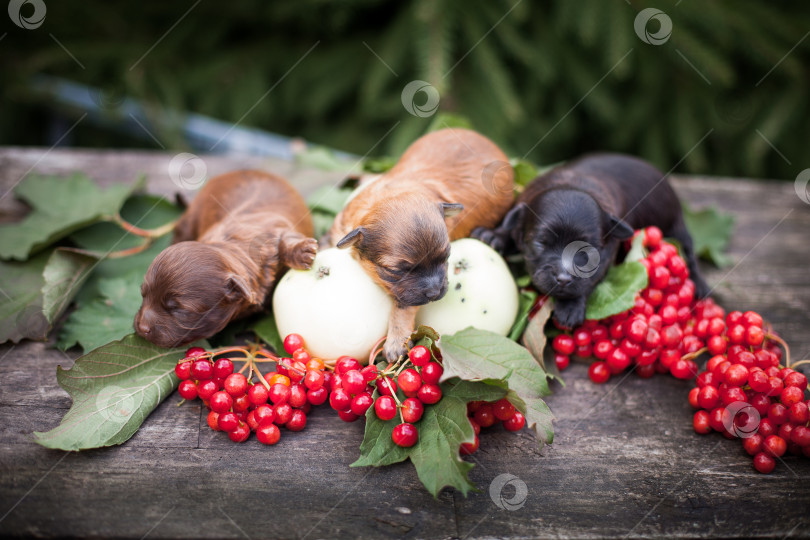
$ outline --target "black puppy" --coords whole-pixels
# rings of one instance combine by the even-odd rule
[[[691,239],[684,222],[679,200],[663,174],[650,164],[637,158],[618,154],[592,154],[555,168],[535,179],[521,195],[500,226],[494,230],[476,229],[472,235],[504,254],[517,248],[524,254],[527,268],[537,289],[555,298],[555,320],[565,327],[574,327],[584,323],[587,298],[614,262],[621,241],[631,238],[635,229],[657,225],[666,236],[680,241],[697,297],[706,297],[710,289],[699,273]]]

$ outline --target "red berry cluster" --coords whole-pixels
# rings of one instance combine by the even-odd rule
[[[521,412],[515,409],[514,405],[505,398],[493,402],[475,401],[468,403],[467,408],[469,420],[475,432],[474,442],[462,444],[460,449],[461,455],[468,455],[473,453],[479,448],[479,434],[481,429],[493,426],[501,421],[506,431],[520,431],[525,425],[525,417]]]
[[[686,263],[675,246],[662,240],[661,229],[650,227],[643,231],[643,244],[649,253],[641,262],[647,270],[649,279],[648,286],[636,296],[634,308],[601,320],[589,320],[569,333],[558,334],[552,341],[556,364],[559,369],[566,369],[572,354],[583,358],[596,357],[589,369],[589,376],[594,383],[604,383],[635,363],[635,372],[646,379],[657,373],[669,373],[679,379],[689,379],[697,374],[697,365],[688,355],[699,351],[711,337],[722,333],[725,328],[723,322],[724,310],[710,299],[695,301],[695,286],[689,275]]]
[[[752,456],[755,469],[763,473],[769,473],[775,469],[775,460],[787,452],[810,457],[810,400],[804,400],[808,381],[805,375],[788,367],[780,367],[781,350],[776,343],[776,338],[764,331],[762,316],[752,311],[744,313],[733,311],[725,319],[725,331],[716,339],[709,339],[708,350],[713,354],[704,371],[698,374],[696,385],[689,393],[689,404],[698,409],[693,418],[693,429],[700,434],[707,434],[714,430],[729,438],[743,438],[743,448]]]
[[[401,366],[392,364],[379,373],[376,367],[370,366],[363,369],[373,371],[367,382],[375,384],[379,395],[373,403],[376,416],[383,421],[389,421],[399,414],[401,421],[392,431],[392,440],[400,447],[411,447],[418,441],[419,435],[416,425],[421,419],[426,406],[438,403],[442,397],[442,390],[438,383],[444,371],[440,363],[433,360],[430,350],[426,346],[419,345],[412,348]]]
[[[207,422],[212,430],[226,432],[233,442],[243,442],[248,439],[251,431],[255,432],[259,441],[264,444],[273,445],[279,441],[281,434],[279,427],[283,426],[292,431],[302,431],[306,425],[306,417],[312,405],[318,405],[326,401],[327,391],[323,386],[326,376],[324,363],[318,359],[310,358],[306,350],[299,346],[291,352],[294,357],[281,359],[276,366],[276,372],[263,375],[257,373],[255,383],[239,372],[234,372],[233,360],[226,358],[214,359],[215,354],[200,347],[191,347],[175,367],[175,374],[182,380],[177,391],[185,400],[192,400],[199,397],[209,410]]]

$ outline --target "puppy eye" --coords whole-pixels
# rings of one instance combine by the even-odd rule
[[[166,309],[171,311],[175,310],[179,308],[179,305],[176,300],[175,300],[171,298],[169,299],[165,300],[164,305]]]

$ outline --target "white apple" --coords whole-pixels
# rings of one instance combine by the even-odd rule
[[[389,316],[393,305],[389,295],[370,278],[348,250],[329,248],[318,253],[309,271],[289,270],[277,284],[273,297],[273,308],[278,329],[282,338],[290,333],[300,334],[305,342],[305,346],[312,356],[328,360],[333,360],[343,355],[351,356],[366,364],[372,346],[387,333]]]
[[[448,291],[442,299],[428,304],[420,308],[417,314],[417,325],[423,324],[431,327],[441,334],[452,334],[470,326],[504,335],[508,334],[518,313],[519,305],[519,296],[518,289],[505,261],[498,253],[485,244],[475,239],[467,238],[451,242],[451,251],[448,263]]]

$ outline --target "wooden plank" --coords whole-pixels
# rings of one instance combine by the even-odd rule
[[[515,435],[498,428],[484,432],[471,477],[484,490],[467,498],[446,489],[436,501],[422,488],[411,465],[352,470],[362,435],[362,423],[345,424],[327,407],[314,411],[303,433],[284,432],[281,443],[269,449],[253,439],[239,446],[207,428],[198,402],[177,407],[176,395],[163,402],[132,439],[120,447],[71,454],[43,449],[31,441],[30,432],[55,427],[71,401],[55,382],[56,365],[70,366],[77,353],[62,353],[44,344],[0,345],[0,536],[86,537],[302,538],[349,537],[466,538],[641,536],[705,537],[732,536],[801,537],[810,536],[810,460],[787,456],[772,475],[756,474],[739,441],[693,434],[686,395],[690,384],[660,375],[646,381],[631,375],[598,387],[587,380],[585,365],[575,364],[565,372],[566,388],[558,388],[548,402],[557,417],[555,443],[541,450],[527,431]],[[674,181],[679,194],[694,205],[714,204],[738,217],[730,248],[739,265],[726,269],[705,268],[720,303],[728,308],[754,309],[764,314],[793,346],[795,358],[810,356],[810,282],[806,278],[810,255],[806,247],[810,207],[797,198],[790,183],[689,177]],[[139,170],[149,174],[151,190],[170,196],[176,191],[166,172],[168,153],[21,149],[0,149],[0,190],[4,191],[32,165],[46,173],[83,169],[103,183],[134,179]],[[301,180],[302,191],[336,179],[290,168],[289,164],[217,156],[204,159],[214,173],[241,166],[263,166]],[[488,490],[500,474],[511,474],[526,485],[525,504],[512,511],[497,506]],[[0,219],[9,219],[24,209],[7,196],[0,201]],[[505,498],[515,495],[515,483],[503,488]]]

